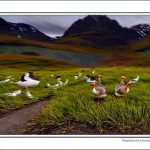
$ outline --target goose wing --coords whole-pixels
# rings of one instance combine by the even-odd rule
[[[127,92],[126,85],[120,85],[115,88],[115,93],[117,93],[121,95],[123,95]]]
[[[93,94],[97,95],[101,95],[106,94],[106,92],[105,88],[101,86],[97,86],[96,88],[95,86],[95,93]]]

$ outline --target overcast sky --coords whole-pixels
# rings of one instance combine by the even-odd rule
[[[11,15],[3,16],[1,15],[0,17],[6,20],[7,21],[15,23],[26,23],[31,25],[35,27],[46,34],[52,37],[63,35],[63,34],[65,31],[72,23],[81,18],[83,18],[86,16],[82,15],[59,15],[55,16],[53,15],[41,15],[37,16],[23,15]],[[126,27],[130,27],[137,24],[142,23],[146,23],[150,24],[150,16],[132,16],[110,15],[112,16],[107,16],[118,21],[122,26]]]

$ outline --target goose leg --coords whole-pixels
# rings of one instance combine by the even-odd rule
[[[34,98],[30,92],[29,91],[27,87],[26,90],[26,96],[29,98]]]

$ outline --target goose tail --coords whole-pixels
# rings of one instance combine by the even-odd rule
[[[130,81],[132,82],[130,83],[134,83],[138,82],[139,78],[139,76],[138,76]]]

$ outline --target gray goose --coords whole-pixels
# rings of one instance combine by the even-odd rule
[[[96,101],[98,102],[96,103],[99,103],[103,100],[105,99],[103,98],[107,96],[106,90],[104,86],[104,85],[101,84],[101,75],[99,75],[98,78],[97,82],[93,83],[92,84],[92,91]]]

